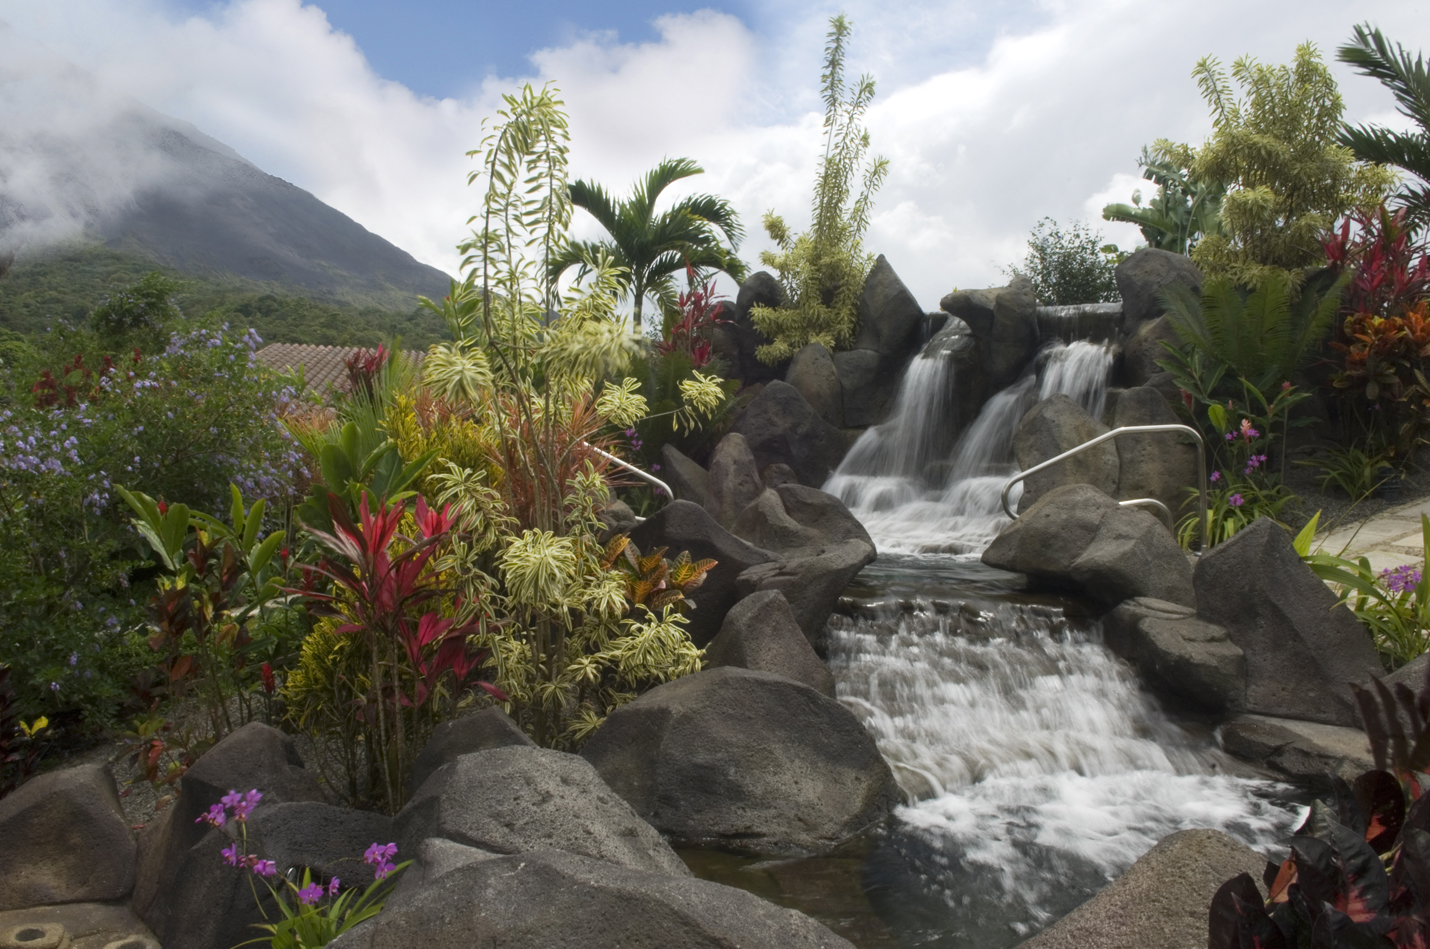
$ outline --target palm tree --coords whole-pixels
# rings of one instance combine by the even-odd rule
[[[733,253],[744,233],[736,213],[726,200],[709,195],[697,195],[683,199],[658,216],[654,207],[662,191],[674,182],[704,171],[691,159],[666,159],[634,185],[632,198],[616,201],[601,185],[579,180],[569,186],[572,204],[589,212],[606,229],[610,239],[593,242],[572,241],[549,265],[553,281],[573,265],[585,272],[589,263],[605,253],[615,265],[628,269],[626,288],[634,300],[633,324],[637,333],[641,331],[643,301],[649,295],[665,306],[674,302],[674,288],[671,275],[690,267],[723,271],[738,281],[745,279],[745,266]],[[720,234],[730,243],[728,249],[721,243]]]
[[[1359,160],[1399,167],[1427,183],[1420,186],[1406,185],[1400,197],[1409,217],[1422,226],[1430,222],[1430,72],[1423,58],[1417,55],[1413,60],[1408,52],[1397,43],[1393,52],[1390,43],[1379,30],[1366,25],[1355,26],[1353,42],[1338,49],[1338,58],[1363,74],[1378,79],[1393,93],[1398,105],[1398,111],[1418,124],[1419,131],[1403,133],[1377,126],[1345,127],[1340,136],[1341,144],[1350,147]]]

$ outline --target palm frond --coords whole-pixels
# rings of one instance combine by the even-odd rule
[[[1417,56],[1412,60],[1410,54],[1398,43],[1392,51],[1390,42],[1379,29],[1371,28],[1368,23],[1354,26],[1354,41],[1338,49],[1338,59],[1351,65],[1364,75],[1377,79],[1390,90],[1397,100],[1399,111],[1419,124],[1422,130],[1430,130],[1430,70],[1421,56]]]
[[[654,214],[654,205],[665,188],[676,181],[703,173],[703,169],[694,160],[686,158],[665,159],[653,169],[646,173],[644,179],[636,184],[633,196],[628,205],[642,219],[649,221]]]
[[[606,229],[613,232],[618,226],[620,211],[618,205],[600,184],[577,180],[569,185],[571,200],[574,205],[587,211]]]

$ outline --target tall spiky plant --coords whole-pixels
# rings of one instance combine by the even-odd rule
[[[643,305],[647,297],[654,297],[665,312],[674,312],[675,290],[671,276],[689,267],[723,271],[739,282],[745,278],[745,266],[734,254],[744,233],[737,214],[727,200],[703,193],[683,199],[658,215],[654,208],[662,192],[674,182],[703,173],[703,169],[691,159],[666,159],[634,185],[632,197],[618,201],[599,184],[578,180],[569,186],[571,204],[591,213],[611,237],[597,242],[572,242],[551,261],[553,280],[573,266],[583,275],[589,270],[588,262],[607,256],[615,266],[625,269],[624,288],[633,298],[633,321],[636,333],[641,333]],[[721,235],[730,245],[721,244]]]
[[[780,252],[762,251],[761,262],[777,272],[787,293],[787,305],[778,309],[756,306],[749,312],[755,327],[772,340],[757,350],[758,359],[776,365],[810,342],[820,342],[832,351],[852,344],[859,323],[858,300],[874,258],[862,250],[862,238],[869,224],[873,195],[888,173],[888,159],[879,156],[864,165],[871,137],[860,121],[875,93],[874,78],[865,73],[851,89],[845,86],[845,44],[851,28],[843,14],[831,18],[821,83],[826,109],[824,123],[825,147],[816,179],[810,230],[794,238],[784,220],[770,210],[762,223]],[[851,203],[853,181],[862,167],[862,187]]]
[[[1430,224],[1430,69],[1419,54],[1412,60],[1410,53],[1397,43],[1392,50],[1390,41],[1378,30],[1366,24],[1355,26],[1353,42],[1338,49],[1338,59],[1353,66],[1360,73],[1377,79],[1393,93],[1398,111],[1418,125],[1418,131],[1401,132],[1378,126],[1345,127],[1338,140],[1363,161],[1395,166],[1421,179],[1422,185],[1403,184],[1398,198],[1412,221],[1420,228]]]

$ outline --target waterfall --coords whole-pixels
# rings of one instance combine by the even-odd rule
[[[902,610],[886,605],[863,605],[830,620],[829,654],[842,702],[858,714],[877,741],[910,802],[896,811],[897,823],[880,841],[873,859],[880,885],[892,892],[885,917],[944,915],[957,919],[956,932],[935,944],[985,949],[1012,944],[1064,914],[1113,879],[1164,836],[1183,828],[1216,827],[1268,852],[1297,818],[1283,786],[1232,776],[1237,766],[1207,741],[1170,722],[1143,691],[1130,668],[1101,645],[1097,624],[1072,622],[1058,607],[969,599],[936,609],[927,600]]]
[[[1104,412],[1107,380],[1115,352],[1109,343],[1077,340],[1067,345],[1055,340],[1042,350],[1020,380],[990,398],[945,459],[933,458],[934,448],[953,416],[948,403],[952,369],[946,358],[936,354],[917,357],[904,377],[891,420],[864,432],[823,489],[841,498],[868,529],[880,551],[967,553],[981,552],[1006,522],[999,500],[1002,485],[1016,470],[1012,441],[1019,419],[1037,402],[1058,393],[1071,397],[1097,418]]]

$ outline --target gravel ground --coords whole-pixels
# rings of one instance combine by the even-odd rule
[[[1315,482],[1320,473],[1316,468],[1293,464],[1287,464],[1285,483],[1298,497],[1298,502],[1287,506],[1283,511],[1283,519],[1298,531],[1317,511],[1321,512],[1318,530],[1323,531],[1369,517],[1393,507],[1430,495],[1430,445],[1419,449],[1412,459],[1412,465],[1402,479],[1398,499],[1390,502],[1374,495],[1355,504],[1345,493],[1334,487],[1324,491]]]

